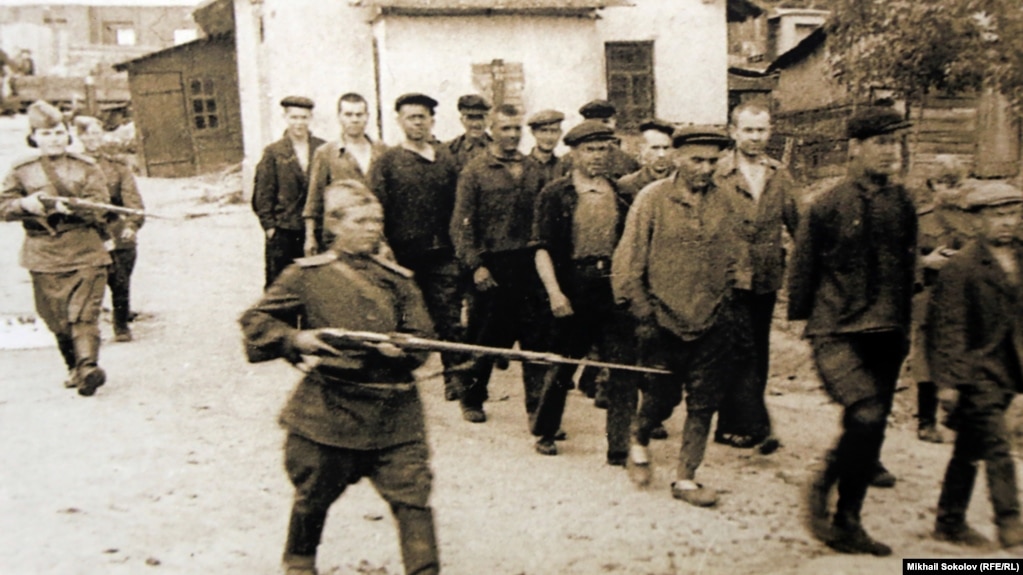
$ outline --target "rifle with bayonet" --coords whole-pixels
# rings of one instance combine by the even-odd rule
[[[39,199],[45,205],[56,208],[59,205],[63,205],[65,209],[69,210],[76,209],[84,209],[126,215],[167,219],[173,219],[168,216],[165,216],[142,210],[106,203],[92,201],[76,197],[58,196],[40,195]]]
[[[501,357],[507,360],[527,363],[558,364],[589,366],[651,374],[672,374],[667,369],[599,361],[585,358],[577,359],[553,353],[501,348],[431,339],[398,333],[387,334],[363,331],[351,331],[333,328],[317,330],[319,339],[328,345],[338,350],[389,344],[404,350],[414,350],[458,353],[480,357]]]

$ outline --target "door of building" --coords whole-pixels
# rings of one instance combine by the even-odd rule
[[[193,175],[195,171],[195,158],[189,125],[191,119],[187,114],[181,75],[175,73],[142,73],[133,79],[133,91],[138,97],[134,112],[141,140],[147,174],[152,177],[175,177]]]

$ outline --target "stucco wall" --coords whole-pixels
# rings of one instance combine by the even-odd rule
[[[783,112],[813,109],[846,101],[846,93],[843,87],[831,77],[827,66],[825,49],[818,49],[801,61],[780,71],[773,97],[778,106],[778,111]]]
[[[670,121],[696,123],[725,123],[727,112],[727,55],[728,47],[725,0],[633,0],[634,6],[609,8],[602,11],[602,16],[598,23],[600,42],[631,41],[653,41],[657,115]],[[604,97],[602,82],[595,96]],[[603,62],[602,44],[600,57]]]
[[[444,141],[462,132],[456,105],[458,96],[478,91],[473,87],[472,64],[486,63],[496,59],[522,64],[525,79],[523,104],[527,114],[545,108],[559,109],[568,115],[566,127],[580,120],[575,112],[581,104],[595,97],[604,97],[603,55],[594,21],[590,19],[519,16],[387,17],[376,24],[376,31],[381,55],[381,96],[383,112],[384,139],[392,144],[401,139],[392,104],[401,93],[422,91],[440,101],[436,119],[435,135]],[[532,143],[527,141],[522,148],[528,148]]]

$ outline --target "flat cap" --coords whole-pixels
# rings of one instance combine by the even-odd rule
[[[564,136],[563,140],[567,146],[575,147],[583,143],[595,141],[607,141],[615,139],[614,131],[605,124],[596,120],[585,120],[574,127]]]
[[[846,134],[848,138],[861,140],[871,137],[890,133],[910,127],[912,123],[904,118],[902,114],[889,107],[879,106],[870,106],[859,110],[847,121]]]
[[[1011,204],[1023,203],[1023,193],[1015,186],[1000,180],[986,180],[968,179],[962,185],[964,193],[964,202],[968,210],[978,210],[989,207],[993,207]]]
[[[589,102],[583,105],[578,111],[581,116],[585,119],[605,119],[615,116],[616,112],[614,105],[607,101],[598,99]]]
[[[732,141],[725,130],[711,126],[684,126],[673,131],[672,138],[672,145],[676,148],[689,144],[712,145],[716,145],[721,148],[727,147]]]
[[[47,102],[41,100],[37,100],[28,107],[27,113],[30,129],[51,129],[65,122],[65,116],[60,110]]]
[[[550,109],[546,109],[535,113],[528,118],[527,125],[531,127],[535,127],[562,122],[564,119],[564,114],[556,110]]]
[[[307,97],[291,95],[284,98],[280,101],[281,107],[292,107],[308,109],[313,109],[315,105],[314,101]]]
[[[403,105],[421,105],[433,110],[438,106],[438,102],[434,99],[424,94],[418,93],[407,93],[398,97],[395,103],[395,111],[399,111]]]
[[[485,113],[489,111],[491,107],[487,100],[481,96],[476,94],[470,94],[459,97],[457,104],[457,109],[460,111],[475,111]]]
[[[640,133],[650,130],[658,131],[667,135],[670,137],[674,135],[675,131],[675,127],[673,125],[666,121],[655,118],[651,118],[643,121],[639,126]]]

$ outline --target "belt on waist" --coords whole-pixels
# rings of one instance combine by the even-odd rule
[[[598,270],[609,270],[611,266],[611,258],[604,256],[588,256],[572,260],[572,264],[578,268],[594,268]]]

